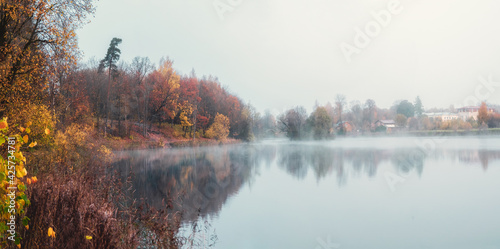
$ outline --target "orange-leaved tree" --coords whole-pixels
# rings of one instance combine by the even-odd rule
[[[179,94],[178,90],[180,86],[180,77],[172,67],[173,63],[169,58],[162,60],[158,69],[154,71],[149,75],[148,80],[152,86],[152,90],[149,102],[150,118],[151,120],[156,119],[160,123],[163,121],[165,116],[172,120],[175,118]]]
[[[480,107],[478,113],[478,117],[477,115],[479,125],[487,124],[489,119],[488,110],[488,109],[485,102],[482,102],[481,106]]]

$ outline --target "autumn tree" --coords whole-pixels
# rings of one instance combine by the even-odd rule
[[[351,122],[354,126],[358,127],[362,127],[363,125],[363,110],[359,101],[351,101],[350,106],[350,112],[346,114],[346,120]]]
[[[56,73],[68,68],[76,63],[77,46],[76,45],[75,30],[83,24],[87,15],[93,12],[92,0],[76,0],[71,2],[60,0],[49,1],[45,0],[35,1],[25,1],[3,0],[0,5],[0,117],[6,115],[14,122],[18,119],[24,119],[26,107],[32,104],[41,104],[45,94],[44,90],[50,85],[50,94],[54,95],[57,91],[56,87],[58,83]]]
[[[85,88],[86,92],[85,93],[88,97],[90,105],[92,116],[97,118],[96,127],[99,131],[100,125],[100,118],[105,112],[105,104],[107,96],[106,93],[107,89],[106,87],[107,77],[103,74],[98,72],[98,68],[99,62],[95,60],[90,60],[86,65],[80,65],[79,70],[80,75],[86,86]]]
[[[405,115],[401,114],[397,114],[396,117],[395,121],[396,125],[398,125],[400,127],[406,127],[407,122],[408,118]]]
[[[414,117],[408,119],[408,128],[411,130],[418,130],[419,128],[419,123],[418,118]]]
[[[302,138],[305,134],[306,122],[306,111],[304,107],[296,107],[289,110],[279,116],[278,119],[280,130],[285,133],[288,138],[292,139],[298,139]]]
[[[130,125],[127,122],[128,117],[133,103],[132,92],[132,88],[133,80],[130,73],[129,75],[126,71],[128,67],[123,61],[118,67],[119,72],[115,82],[116,89],[113,93],[111,101],[112,109],[112,120],[118,120],[118,135],[122,137],[128,135],[128,129],[125,127]],[[123,126],[122,120],[125,121]]]
[[[500,114],[498,113],[492,113],[489,117],[488,123],[488,127],[491,128],[500,128]]]
[[[217,112],[218,108],[217,104],[220,90],[219,91],[220,87],[216,81],[216,79],[203,77],[199,83],[199,90],[200,102],[198,108],[198,119],[207,120],[207,124],[212,123],[214,119]]]
[[[234,137],[246,141],[252,141],[254,138],[254,128],[259,129],[255,125],[257,120],[260,116],[253,106],[246,104],[241,109],[237,118],[240,120],[236,123],[237,127],[234,131]]]
[[[218,141],[222,141],[226,139],[229,134],[230,124],[229,118],[223,115],[218,113],[215,118],[213,123],[207,131],[206,133],[207,137],[217,139]]]
[[[479,125],[485,125],[488,123],[489,117],[488,110],[487,106],[485,102],[482,102],[478,112],[478,116],[477,117]]]
[[[67,125],[74,122],[85,122],[88,117],[91,117],[91,94],[90,89],[91,84],[88,84],[91,79],[89,73],[90,73],[88,69],[80,69],[78,70],[73,70],[64,77],[64,83],[60,85],[60,98],[57,99],[57,114],[60,121],[60,125]]]
[[[311,115],[310,114],[309,121],[311,124],[312,129],[314,138],[317,139],[324,139],[328,137],[330,132],[330,130],[332,127],[332,120],[328,114],[326,108],[324,107],[317,107]]]
[[[152,91],[150,95],[149,106],[150,120],[156,120],[161,126],[161,122],[165,120],[165,117],[169,118],[173,124],[177,108],[179,92],[178,92],[180,77],[172,67],[173,63],[169,58],[161,60],[159,68],[154,71],[149,75],[148,80],[152,87]]]
[[[179,99],[177,107],[177,114],[186,135],[189,127],[191,133],[196,130],[196,117],[197,113],[198,105],[201,99],[199,96],[198,81],[193,72],[191,76],[187,76],[181,77],[180,81],[179,94]]]
[[[377,118],[378,117],[377,108],[375,101],[371,99],[367,99],[365,102],[363,112],[363,126],[365,130],[370,130],[371,125]]]
[[[213,123],[215,117],[217,113],[221,113],[227,116],[229,109],[230,104],[222,103],[226,100],[233,101],[233,99],[228,99],[227,93],[223,87],[220,84],[216,78],[212,77],[205,77],[200,80],[199,85],[199,95],[201,99],[199,105],[199,114],[204,117],[208,118],[210,124]]]
[[[231,136],[236,137],[244,136],[245,130],[247,126],[243,123],[245,118],[242,114],[244,107],[244,105],[240,99],[234,95],[230,94],[218,81],[217,78],[211,77],[204,77],[199,82],[199,93],[200,101],[198,107],[198,114],[197,119],[200,120],[208,119],[208,124],[214,123],[214,119],[217,113],[221,113],[229,118],[231,123],[230,124],[231,128],[230,132]]]
[[[142,121],[142,132],[145,137],[147,133],[148,111],[150,95],[152,88],[150,82],[146,78],[151,71],[154,70],[153,64],[151,62],[148,57],[135,57],[132,62],[129,71],[131,75],[132,92],[133,92],[131,101],[134,101],[136,104],[136,108],[133,113],[135,113],[135,118],[140,121]]]
[[[255,135],[258,137],[271,137],[276,135],[277,131],[276,117],[268,110],[266,110],[262,116],[256,122],[260,127],[260,132]]]

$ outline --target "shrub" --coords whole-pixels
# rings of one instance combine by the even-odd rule
[[[226,139],[229,134],[230,123],[229,118],[221,114],[217,113],[214,122],[206,132],[206,136],[210,138],[214,138],[218,140],[218,141],[222,141]]]
[[[37,182],[37,178],[24,178],[28,173],[26,167],[27,160],[21,149],[25,150],[38,145],[31,137],[30,120],[21,133],[13,133],[9,127],[7,122],[7,118],[3,118],[0,122],[0,148],[2,149],[0,159],[0,236],[2,244],[6,244],[10,240],[19,246],[21,239],[19,232],[21,225],[28,226],[29,217],[25,215],[26,207],[30,205],[30,201],[25,192],[27,188],[27,184],[31,184],[32,180]],[[6,156],[5,152],[9,153]]]

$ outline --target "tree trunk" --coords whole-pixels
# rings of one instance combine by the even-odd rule
[[[146,137],[147,132],[147,128],[148,111],[148,99],[147,88],[145,94],[144,106],[143,123],[143,136]]]
[[[107,127],[109,115],[109,97],[110,93],[111,79],[111,72],[112,60],[109,61],[108,70],[108,86],[107,91],[106,108],[106,119],[105,128],[105,132],[104,136],[108,135],[107,134]],[[111,127],[112,129],[112,125],[111,123]]]
[[[193,141],[195,141],[196,132],[197,116],[197,109],[195,109],[194,116],[194,126],[193,124],[194,128],[193,137]]]
[[[119,136],[122,136],[121,118],[121,98],[119,94],[118,105],[118,130]]]

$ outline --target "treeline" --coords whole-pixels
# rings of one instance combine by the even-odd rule
[[[394,131],[440,130],[467,130],[481,128],[496,128],[500,127],[500,114],[497,112],[489,113],[485,102],[481,103],[477,117],[473,118],[471,117],[466,120],[459,119],[443,120],[438,117],[426,116],[422,102],[418,96],[413,102],[406,100],[395,101],[393,105],[389,108],[379,108],[374,100],[369,99],[362,103],[358,101],[352,101],[348,104],[345,95],[340,94],[336,96],[333,106],[330,102],[323,106],[316,104],[313,109],[312,113],[308,114],[305,108],[300,106],[292,108],[278,115],[276,125],[276,130],[281,133],[292,139],[327,139],[332,138],[338,135],[353,134],[362,134],[382,132],[387,132],[387,127],[376,123],[380,120],[388,120],[394,123]],[[456,113],[455,108],[451,105],[449,109],[428,108],[426,112],[439,112]],[[490,104],[490,108],[499,108]]]
[[[355,123],[357,129],[365,131],[371,131],[373,122],[382,117],[389,117],[391,111],[378,108],[374,100],[368,99],[362,104],[357,101],[351,102],[349,107],[345,96],[340,94],[336,96],[333,106],[330,102],[323,106],[315,104],[312,114],[308,114],[305,108],[300,106],[292,108],[278,115],[276,125],[276,129],[291,139],[326,139],[336,137],[334,136],[344,134],[348,131],[347,122]]]
[[[186,138],[207,137],[225,138],[227,136],[244,140],[252,140],[255,120],[260,118],[255,109],[222,86],[214,76],[198,78],[193,70],[190,75],[181,75],[173,67],[173,61],[167,58],[162,59],[157,67],[146,57],[135,57],[131,63],[119,62],[121,52],[118,46],[122,40],[114,37],[104,58],[98,63],[94,61],[85,66],[73,68],[68,74],[61,78],[60,85],[60,93],[54,102],[55,113],[60,113],[61,121],[66,124],[74,122],[94,122],[97,128],[104,134],[110,134],[123,137],[129,136],[133,126],[140,126],[142,135],[148,136],[153,124],[162,127],[166,125],[175,126],[181,126]]]

